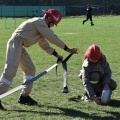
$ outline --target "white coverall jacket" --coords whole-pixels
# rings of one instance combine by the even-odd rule
[[[17,69],[19,65],[22,69],[25,75],[25,80],[33,78],[35,75],[35,67],[29,55],[25,49],[25,47],[28,47],[34,44],[38,43],[39,46],[49,54],[52,54],[54,50],[55,49],[50,46],[49,42],[53,44],[54,44],[62,49],[65,47],[65,43],[60,39],[59,39],[57,35],[55,35],[53,31],[49,28],[48,29],[48,25],[47,25],[44,17],[38,17],[30,19],[29,19],[21,24],[13,33],[7,44],[6,57],[6,62],[3,73],[2,74],[0,79],[1,83],[4,83],[10,85],[13,79],[13,78],[16,74]],[[27,91],[29,91],[28,93],[31,91],[29,90]]]

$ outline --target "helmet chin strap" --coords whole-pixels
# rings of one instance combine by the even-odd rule
[[[50,23],[47,17],[45,19],[46,23],[50,29]]]
[[[48,26],[50,29],[50,24],[52,23],[48,22]]]
[[[49,21],[51,21],[49,16],[46,15],[45,18],[45,20],[49,28],[51,27],[51,23],[54,23]]]

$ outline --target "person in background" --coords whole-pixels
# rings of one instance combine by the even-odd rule
[[[79,77],[82,82],[82,83],[84,87],[85,92],[81,98],[83,100],[87,101],[91,100],[98,104],[104,104],[104,100],[106,99],[105,104],[109,104],[110,100],[110,97],[112,93],[112,91],[116,89],[117,88],[117,84],[116,81],[111,78],[111,74],[112,74],[109,64],[104,54],[103,54],[98,46],[94,44],[93,44],[87,48],[84,56],[85,58],[82,65],[82,69],[80,71]],[[102,96],[104,90],[108,91],[110,92],[105,95],[105,94]],[[103,100],[102,102],[101,97]],[[104,98],[102,98],[103,96]],[[108,94],[108,97],[107,95]]]
[[[42,17],[37,17],[30,19],[29,19],[24,22],[14,31],[9,40],[7,44],[6,57],[6,61],[5,65],[4,70],[0,78],[0,95],[8,91],[9,88],[12,83],[12,81],[16,74],[19,65],[23,71],[24,75],[23,83],[24,82],[28,81],[31,79],[35,77],[35,67],[28,53],[25,48],[28,47],[29,47],[37,43],[39,46],[41,48],[50,55],[54,55],[57,58],[61,60],[63,59],[62,55],[58,54],[56,50],[52,47],[50,46],[49,42],[53,44],[66,51],[66,52],[73,53],[73,54],[77,52],[77,49],[75,48],[70,48],[53,32],[50,28],[54,26],[55,25],[57,26],[60,21],[61,21],[62,17],[61,13],[57,10],[53,9],[50,9],[46,10],[42,10],[44,14],[44,16]],[[18,103],[30,105],[37,105],[37,101],[30,97],[30,94],[32,89],[33,83],[32,83],[26,87],[22,89],[22,91],[18,100]],[[0,109],[4,110],[4,108],[2,105],[1,100],[0,102]]]
[[[90,6],[88,3],[87,8],[86,18],[87,19],[83,20],[83,25],[84,25],[86,21],[90,20],[91,24],[91,26],[95,25],[93,23],[92,16],[92,12],[93,8],[91,7]]]

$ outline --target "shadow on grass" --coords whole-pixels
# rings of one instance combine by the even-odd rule
[[[113,98],[108,106],[115,107],[120,107],[120,101],[118,100],[113,100]],[[79,94],[78,96],[70,97],[68,100],[72,102],[80,102],[81,100],[81,96]]]
[[[82,110],[79,110],[67,108],[54,106],[46,106],[46,105],[44,106],[38,105],[38,107],[44,107],[52,109],[50,112],[50,110],[48,111],[44,110],[46,111],[39,111],[35,110],[37,111],[33,110],[35,111],[29,110],[7,110],[10,111],[23,112],[23,113],[27,112],[25,113],[33,113],[34,115],[37,114],[45,115],[46,117],[49,116],[57,116],[55,115],[62,116],[67,116],[75,118],[78,117],[82,119],[82,118],[84,119],[99,120],[118,120],[120,117],[120,113],[118,112],[112,112],[104,110],[102,111],[105,112],[107,114],[112,114],[109,116],[103,117],[99,115],[95,115],[95,114],[92,115],[88,113],[82,112]],[[60,112],[58,112],[58,110],[62,111]],[[53,112],[55,111],[57,111],[57,112]],[[116,101],[111,101],[114,102]],[[53,110],[54,108],[54,111]]]
[[[111,100],[111,102],[109,106],[114,107],[120,107],[120,101],[118,100]]]

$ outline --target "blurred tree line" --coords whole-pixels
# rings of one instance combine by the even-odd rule
[[[29,5],[41,6],[39,5],[43,6],[46,5],[47,6],[51,6],[52,5],[56,6],[59,5],[57,6],[64,5],[81,5],[89,3],[94,4],[103,4],[107,2],[109,2],[109,4],[118,4],[119,3],[120,5],[120,0],[0,0],[0,5],[21,5],[19,6],[24,5],[26,6]]]
[[[95,9],[95,12],[93,12],[97,15],[106,14],[116,14],[116,15],[120,14],[120,0],[0,0],[0,5],[7,5],[24,6],[64,6],[66,7],[66,11],[67,15],[80,15],[85,14],[86,10],[86,7],[88,3],[90,3],[92,7],[96,8]]]

